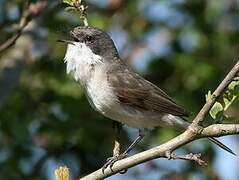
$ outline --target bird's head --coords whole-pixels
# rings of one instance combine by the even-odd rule
[[[98,55],[106,58],[112,56],[118,56],[118,54],[115,46],[114,43],[110,37],[107,33],[97,28],[93,27],[87,27],[79,26],[70,31],[70,36],[71,40],[60,40],[73,45],[77,46],[75,48],[79,47],[79,45],[84,46],[85,46],[91,50],[95,55]]]
[[[109,35],[105,32],[99,29],[92,27],[75,27],[70,33],[70,40],[59,40],[68,44],[66,54],[64,60],[67,64],[67,73],[73,73],[76,79],[80,79],[80,77],[84,70],[86,75],[88,72],[90,67],[100,64],[110,62],[116,57],[118,57],[118,53],[112,40]]]

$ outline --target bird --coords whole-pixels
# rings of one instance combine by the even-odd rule
[[[58,40],[61,42],[67,43],[67,47],[64,59],[66,66],[66,72],[72,75],[76,82],[82,86],[85,94],[91,106],[102,115],[110,119],[139,130],[139,135],[132,143],[122,154],[114,156],[108,159],[106,163],[102,168],[103,170],[109,166],[112,167],[115,162],[126,157],[131,149],[142,140],[146,132],[160,126],[161,127],[165,127],[186,130],[190,124],[186,119],[189,115],[189,113],[184,107],[177,104],[173,99],[157,86],[145,79],[141,76],[133,71],[126,62],[121,59],[114,43],[110,36],[104,31],[95,27],[86,26],[79,26],[70,31],[70,40]],[[228,147],[213,137],[209,137],[208,139],[223,149],[234,155],[236,154]]]

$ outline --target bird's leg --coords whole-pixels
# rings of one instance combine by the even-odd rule
[[[103,174],[104,172],[104,170],[109,166],[111,170],[112,171],[113,171],[112,166],[113,168],[114,163],[120,160],[125,158],[132,149],[142,140],[145,135],[142,133],[143,132],[139,130],[139,134],[138,136],[133,142],[122,154],[116,155],[107,159],[107,162],[103,165],[102,170]],[[120,173],[124,173],[127,171],[124,171]]]
[[[139,133],[138,137],[133,141],[133,143],[121,154],[125,154],[127,156],[128,153],[142,140],[144,136],[144,134]]]
[[[120,140],[120,135],[122,128],[122,124],[118,122],[114,121],[113,123],[113,127],[115,131],[115,136],[114,145],[113,152],[113,156],[116,156],[120,154],[121,147]]]

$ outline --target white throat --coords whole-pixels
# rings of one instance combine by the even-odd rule
[[[102,58],[98,55],[94,54],[90,48],[84,43],[76,42],[75,41],[73,46],[73,44],[68,44],[66,53],[64,59],[64,61],[67,65],[67,73],[70,74],[68,73],[72,74],[76,81],[86,81],[92,67],[92,65],[99,64],[97,63],[102,63]]]

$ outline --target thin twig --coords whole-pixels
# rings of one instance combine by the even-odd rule
[[[9,48],[13,45],[14,45],[16,41],[20,36],[21,35],[23,30],[29,22],[31,20],[27,17],[29,17],[29,14],[25,12],[28,12],[26,11],[25,10],[21,18],[17,28],[17,32],[11,37],[5,41],[5,42],[0,45],[0,53]]]
[[[169,157],[167,154],[166,157],[167,158],[170,160],[183,160],[194,161],[200,165],[203,166],[207,166],[207,163],[203,160],[201,158],[201,154],[194,154],[192,153],[184,155],[179,155],[171,154],[170,152]]]
[[[82,5],[82,0],[78,0],[74,1],[74,7],[76,8],[80,15],[80,18],[83,20],[84,26],[88,27],[87,26],[89,25],[88,22],[86,15],[86,11],[88,8],[88,6],[87,6],[83,4]]]
[[[17,31],[11,37],[1,44],[0,45],[0,53],[1,53],[9,48],[15,44],[17,40],[21,35],[24,29],[31,20],[34,17],[38,15],[43,11],[47,4],[47,1],[40,1],[36,3],[32,4],[34,3],[29,4],[29,1],[25,1],[23,4],[23,12],[18,25],[17,26]]]

